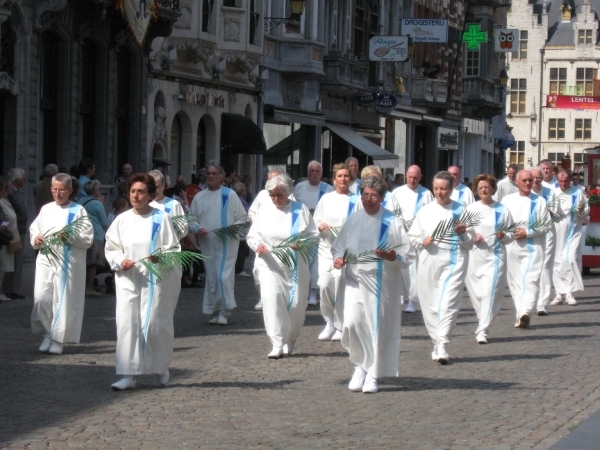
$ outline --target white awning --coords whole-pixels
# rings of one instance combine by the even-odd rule
[[[398,167],[399,161],[398,155],[396,155],[378,146],[347,126],[326,121],[325,126],[338,136],[358,150],[373,158],[374,164],[382,168],[391,168]]]

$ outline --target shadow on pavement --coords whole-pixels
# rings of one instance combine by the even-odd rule
[[[514,342],[522,341],[543,340],[555,339],[562,340],[576,340],[580,339],[594,337],[591,335],[543,335],[539,336],[531,335],[525,335],[521,336],[517,336],[500,338],[491,338],[487,340],[491,344],[497,343]]]
[[[380,380],[379,388],[381,393],[399,391],[423,391],[457,389],[480,390],[505,390],[514,388],[519,383],[501,382],[494,382],[486,380],[476,379],[451,379],[446,378],[442,379],[434,378],[412,377],[400,377],[398,378],[384,378]]]
[[[292,384],[301,382],[304,380],[279,380],[281,381],[267,382],[223,382],[189,383],[177,383],[169,384],[161,389],[186,388],[217,389],[221,388],[225,389],[229,388],[248,389],[255,389],[259,390],[266,389],[281,389]]]
[[[507,362],[505,361],[523,360],[527,360],[532,359],[541,360],[552,359],[567,356],[563,354],[549,354],[545,355],[541,354],[536,355],[532,354],[514,354],[510,355],[491,355],[476,357],[460,357],[452,358],[451,363],[457,364],[464,363],[479,363],[496,361]]]
[[[531,325],[532,329],[539,329],[562,328],[586,328],[592,326],[600,326],[600,322],[576,322],[572,323],[564,323],[542,324],[537,324]]]

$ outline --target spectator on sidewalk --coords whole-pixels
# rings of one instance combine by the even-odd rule
[[[240,237],[237,257],[235,267],[235,272],[236,276],[247,277],[251,276],[245,272],[245,263],[246,259],[249,255],[249,248],[246,241],[246,233],[242,234],[240,232]],[[241,182],[234,183],[233,189],[238,196],[247,214],[250,206],[246,200],[247,189],[245,184]]]
[[[24,253],[22,245],[25,241],[27,226],[28,215],[26,209],[25,203],[22,198],[19,191],[26,183],[26,178],[25,171],[20,168],[11,168],[8,173],[8,180],[12,186],[12,191],[7,198],[13,209],[16,214],[19,239],[20,244],[14,246],[13,254],[14,260],[14,271],[7,273],[4,280],[2,292],[5,292],[8,297],[12,299],[22,299],[26,297],[19,293],[21,287],[22,271]]]
[[[43,175],[43,179],[37,183],[34,189],[34,193],[36,210],[36,214],[38,214],[43,206],[54,201],[51,191],[52,178],[58,171],[57,165],[53,164],[49,164],[44,168]]]
[[[79,165],[79,169],[80,175],[78,180],[80,187],[80,192],[77,194],[76,201],[80,200],[86,196],[84,189],[85,184],[89,181],[94,177],[96,168],[95,163],[91,158],[83,158]]]

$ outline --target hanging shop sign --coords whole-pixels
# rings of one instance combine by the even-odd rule
[[[494,51],[497,52],[507,53],[508,52],[518,52],[519,34],[519,29],[494,29]]]
[[[116,8],[120,10],[128,24],[130,30],[139,45],[143,46],[151,19],[156,17],[158,8],[155,0],[116,0]]]
[[[480,24],[469,24],[467,31],[464,32],[462,36],[462,42],[466,42],[468,50],[479,50],[480,44],[487,42],[487,31],[482,31],[480,28]]]
[[[401,19],[401,35],[411,35],[410,36],[414,43],[448,43],[448,21],[445,19],[420,19],[414,18],[410,19]]]
[[[396,97],[390,94],[378,94],[377,100],[376,102],[375,109],[377,112],[387,114],[391,112],[396,110],[397,102]]]
[[[360,107],[366,108],[375,106],[375,105],[377,101],[377,92],[371,92],[373,93],[363,95],[363,96],[359,97],[357,102]]]
[[[209,93],[208,94],[204,94],[189,92],[185,95],[186,102],[196,104],[201,107],[205,106],[221,108],[225,108],[225,98],[223,95],[219,96],[215,96]]]
[[[438,148],[442,149],[451,150],[458,150],[458,130],[440,127],[438,129]]]
[[[375,36],[369,40],[369,61],[394,61],[399,62],[408,60],[408,36]]]
[[[567,109],[596,110],[600,110],[600,97],[573,96],[557,95],[547,95],[546,108]]]

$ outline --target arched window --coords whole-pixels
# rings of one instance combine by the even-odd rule
[[[130,110],[132,90],[131,89],[131,78],[132,66],[134,59],[127,50],[119,50],[117,53],[117,94],[116,123],[117,129],[116,133],[117,141],[116,145],[117,149],[117,163],[119,167],[130,161]]]
[[[81,62],[80,66],[81,80],[81,93],[80,110],[82,129],[81,140],[83,157],[94,158],[95,142],[96,115],[97,59],[97,53],[94,44],[88,40],[84,40],[81,44]]]

